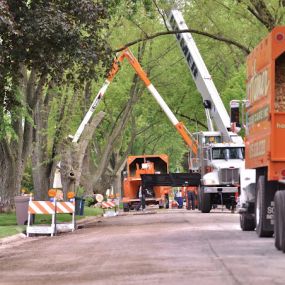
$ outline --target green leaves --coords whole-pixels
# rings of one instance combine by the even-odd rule
[[[20,33],[16,34],[12,32],[9,26],[5,22],[0,22],[0,31],[2,43],[0,51],[0,90],[6,90],[9,83],[12,79],[14,85],[19,84],[22,79],[20,73],[20,67],[24,64],[27,68],[37,70],[39,74],[49,74],[53,80],[58,82],[62,80],[62,76],[65,70],[70,69],[74,69],[81,75],[77,77],[82,81],[88,76],[96,76],[95,66],[101,62],[105,65],[110,59],[110,49],[106,41],[101,35],[108,26],[109,13],[108,12],[108,5],[104,5],[106,1],[95,1],[90,0],[72,1],[28,1],[8,0],[5,7],[0,7],[2,12],[5,8],[6,14],[12,15],[16,26]],[[12,90],[5,94],[6,107],[9,111],[15,103]],[[4,99],[2,95],[2,103]]]

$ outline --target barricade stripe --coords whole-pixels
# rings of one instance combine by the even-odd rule
[[[73,203],[69,202],[58,202],[57,205],[57,213],[73,213],[75,208]]]
[[[102,202],[102,207],[106,208],[110,208],[115,207],[115,203],[111,202]]]
[[[62,202],[57,202],[57,206],[56,211],[58,213],[66,213],[66,211],[64,207],[62,206]]]
[[[55,207],[54,203],[53,203],[49,201],[39,201],[41,205],[46,211],[47,213],[51,214],[55,213]]]
[[[33,205],[35,206],[33,208],[35,209],[35,207],[39,210],[39,213],[44,214],[46,213],[46,211],[44,207],[42,207],[42,205],[38,202],[40,201],[34,201]]]
[[[37,205],[37,206],[41,211],[44,214],[50,214],[54,213],[54,209],[53,211],[52,209],[48,207],[47,203],[51,203],[48,201],[36,201]]]
[[[28,213],[31,214],[36,214],[36,210],[33,209],[31,205],[30,205],[28,209]]]
[[[35,214],[37,213],[42,214],[42,210],[40,209],[36,203],[33,202],[35,201],[31,202],[30,201],[29,209],[31,209],[31,212],[29,213]]]
[[[75,210],[75,204],[71,202],[64,202],[64,206],[68,209],[68,211],[74,212]]]
[[[55,207],[53,203],[48,201],[30,201],[29,204],[29,213],[34,214],[51,214],[55,213]]]

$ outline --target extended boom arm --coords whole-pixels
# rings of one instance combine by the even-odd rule
[[[195,140],[191,134],[182,122],[179,122],[175,116],[166,103],[152,84],[149,79],[147,75],[143,69],[138,61],[129,49],[125,49],[115,60],[112,68],[107,79],[105,81],[92,103],[89,109],[80,125],[73,138],[73,142],[78,142],[79,139],[86,125],[89,121],[92,115],[100,101],[103,97],[107,89],[115,76],[119,70],[120,63],[126,58],[140,78],[144,83],[157,102],[165,113],[171,122],[175,127],[187,145],[192,150],[195,155],[197,155],[197,145]]]
[[[222,101],[200,53],[192,36],[188,31],[187,33],[177,33],[176,37],[189,68],[192,76],[197,88],[203,99],[206,113],[208,127],[209,131],[213,131],[213,127],[211,123],[211,118],[213,118],[217,128],[222,134],[225,141],[231,141],[231,138],[229,134],[229,131],[231,127],[230,118]],[[169,20],[169,25],[173,31],[188,30],[188,28],[180,11],[174,9],[170,11]]]

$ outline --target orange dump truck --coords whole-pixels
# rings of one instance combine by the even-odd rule
[[[258,236],[262,237],[275,236],[275,245],[277,249],[285,251],[285,149],[285,26],[274,28],[270,34],[260,42],[248,57],[247,62],[247,91],[246,112],[247,117],[246,128],[245,155],[245,170],[250,169],[255,170],[255,184],[245,188],[241,187],[241,226],[243,230],[252,230],[256,229]]]
[[[123,189],[122,198],[124,211],[128,211],[137,207],[140,202],[139,195],[139,189],[142,184],[142,180],[141,175],[146,174],[169,174],[169,163],[168,156],[164,154],[159,155],[151,155],[129,156],[127,160],[127,170],[125,173],[123,183]],[[170,191],[171,187],[167,186],[154,186],[148,188],[146,192],[146,204],[158,204],[163,201],[164,195]]]

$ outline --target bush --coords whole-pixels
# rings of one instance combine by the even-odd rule
[[[88,207],[93,206],[96,202],[94,195],[88,195],[84,197],[85,201],[85,205]]]

